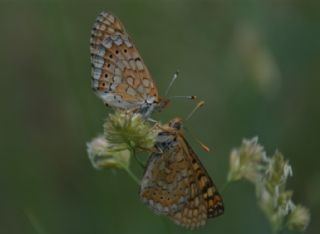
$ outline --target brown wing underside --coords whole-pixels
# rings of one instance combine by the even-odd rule
[[[92,87],[98,94],[107,92],[113,94],[120,95],[123,100],[130,102],[141,99],[145,99],[148,95],[158,97],[158,92],[151,78],[150,72],[144,63],[137,49],[130,38],[122,24],[118,19],[109,13],[103,11],[97,18],[92,28],[90,42],[90,47],[92,70]],[[107,103],[111,105],[113,103]]]
[[[223,214],[224,210],[223,200],[211,178],[205,168],[202,164],[198,157],[184,137],[181,134],[181,137],[183,140],[186,146],[188,151],[187,156],[190,160],[192,164],[192,166],[197,178],[199,188],[200,188],[204,199],[206,204],[208,218],[212,218],[220,215]]]
[[[223,206],[222,199],[215,187],[208,174],[195,154],[182,135],[177,135],[178,144],[172,149],[166,151],[162,154],[155,154],[151,155],[147,169],[142,181],[140,194],[144,202],[157,213],[167,215],[173,219],[176,223],[189,228],[194,228],[205,224],[207,219],[213,217],[217,216],[223,213]]]

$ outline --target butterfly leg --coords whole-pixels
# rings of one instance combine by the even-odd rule
[[[151,122],[152,123],[157,123],[159,122],[155,120],[149,117],[148,117],[147,121]]]

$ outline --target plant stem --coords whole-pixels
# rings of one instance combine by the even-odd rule
[[[35,229],[36,233],[41,234],[47,234],[43,228],[40,224],[36,216],[32,213],[27,211],[26,214],[30,222],[34,229]]]
[[[136,176],[130,169],[131,168],[125,167],[124,168],[125,170],[134,181],[139,185],[140,185],[140,181]]]
[[[226,181],[224,185],[222,187],[221,192],[224,192],[230,184],[231,181],[227,180],[229,181]]]
[[[145,169],[145,165],[136,155],[136,150],[133,148],[130,149],[132,155],[138,164],[144,169]]]

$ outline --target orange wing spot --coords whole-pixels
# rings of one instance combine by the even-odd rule
[[[208,203],[208,207],[213,207],[215,203],[214,200],[209,200]]]
[[[196,170],[200,167],[198,163],[193,163],[193,169]],[[200,171],[198,172],[201,172],[197,174],[199,174],[202,172]]]
[[[200,188],[201,188],[205,187],[206,183],[207,185],[208,179],[204,176],[203,175],[200,179],[199,184],[200,182]]]
[[[214,206],[218,203],[222,201],[221,200],[220,196],[216,195],[215,197],[214,195],[214,198],[208,201],[208,203],[209,207],[213,207]]]
[[[211,186],[207,191],[209,197],[213,196],[213,191]]]

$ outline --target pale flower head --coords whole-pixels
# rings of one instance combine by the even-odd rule
[[[143,149],[151,149],[154,145],[156,138],[156,132],[152,126],[145,120],[141,114],[125,111],[116,110],[115,113],[109,115],[104,125],[104,134],[110,145],[113,149],[117,150],[128,149],[130,150],[138,148]]]
[[[310,222],[310,215],[308,210],[301,206],[296,206],[292,200],[292,191],[286,189],[286,184],[289,176],[293,176],[292,168],[289,163],[279,151],[276,151],[272,157],[267,157],[266,153],[261,145],[257,143],[257,139],[256,137],[250,140],[243,140],[241,147],[232,151],[230,157],[230,168],[228,176],[228,181],[235,181],[240,179],[244,179],[249,181],[255,185],[258,202],[262,210],[270,223],[274,233],[276,233],[283,229],[286,225],[290,228],[296,230],[304,230]]]
[[[94,138],[91,142],[87,143],[87,148],[88,156],[94,168],[98,169],[107,168],[120,168],[124,169],[129,167],[130,159],[130,151],[126,149],[117,151],[110,149],[110,145],[103,135],[98,137]]]
[[[259,138],[255,137],[249,140],[244,138],[241,147],[233,150],[230,155],[230,168],[228,176],[228,181],[233,181],[242,179],[246,179],[252,182],[256,182],[260,173],[268,159],[265,152],[263,147],[258,143],[258,139]]]
[[[115,113],[109,114],[109,116],[106,120],[104,126],[104,134],[98,137],[94,138],[91,142],[87,143],[87,150],[89,158],[93,166],[98,169],[105,168],[129,168],[130,157],[134,149],[148,149],[153,148],[156,136],[156,132],[152,126],[145,120],[141,114],[125,111],[116,110]]]
[[[305,207],[301,205],[297,205],[293,210],[289,216],[287,224],[289,229],[293,230],[304,231],[310,222],[310,214],[309,210]]]
[[[288,178],[288,177],[293,175],[292,168],[287,160],[285,160],[282,154],[278,151],[276,151],[267,167],[266,172],[267,181],[270,185],[271,186],[275,187],[276,186],[284,186]]]

